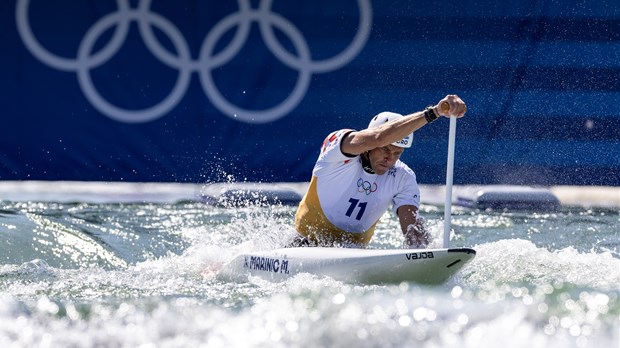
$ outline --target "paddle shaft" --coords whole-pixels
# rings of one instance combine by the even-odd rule
[[[444,229],[443,248],[449,248],[451,225],[451,214],[452,192],[453,181],[454,161],[455,146],[456,124],[456,116],[452,116],[450,119],[449,136],[447,161],[446,180],[446,187],[445,185],[446,193],[445,201],[444,224]],[[445,102],[441,104],[442,110],[449,111],[449,104]]]

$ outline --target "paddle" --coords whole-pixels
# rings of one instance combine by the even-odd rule
[[[448,248],[449,246],[451,225],[451,214],[452,192],[453,178],[455,145],[456,123],[457,117],[453,115],[450,119],[448,153],[447,160],[446,183],[445,213],[444,214],[444,230],[443,247]],[[448,102],[444,102],[440,105],[442,112],[448,112],[450,108]]]

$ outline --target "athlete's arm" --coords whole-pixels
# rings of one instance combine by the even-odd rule
[[[397,213],[405,239],[405,245],[412,248],[426,248],[430,241],[430,235],[425,229],[417,214],[418,210],[414,205],[404,205],[398,208]]]
[[[341,147],[342,153],[353,155],[358,155],[364,152],[377,148],[382,147],[402,139],[423,126],[426,122],[423,110],[384,124],[378,127],[351,132],[342,139]]]
[[[385,146],[402,139],[408,135],[424,126],[427,122],[424,116],[424,111],[419,111],[393,121],[374,128],[351,132],[344,137],[341,144],[341,149],[343,153],[353,155],[358,155],[366,151]],[[437,105],[442,105],[442,103],[448,103],[449,107],[447,111],[436,106],[433,109],[436,115],[448,117],[452,116],[461,117],[466,113],[466,105],[457,95],[448,95],[440,101]]]

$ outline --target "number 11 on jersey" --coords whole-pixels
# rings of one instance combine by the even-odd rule
[[[346,213],[345,214],[346,216],[351,217],[356,207],[359,207],[359,211],[355,217],[356,220],[361,220],[367,205],[367,202],[361,202],[357,199],[351,198],[349,200],[350,205]]]

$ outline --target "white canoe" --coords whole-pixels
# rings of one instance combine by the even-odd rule
[[[301,247],[252,252],[239,255],[220,270],[219,276],[232,281],[247,281],[249,276],[255,276],[272,281],[280,281],[301,273],[308,273],[319,276],[326,276],[341,281],[353,283],[374,284],[412,282],[423,284],[440,284],[446,281],[458,271],[476,255],[475,250],[467,248],[429,249],[365,249],[310,247]]]

